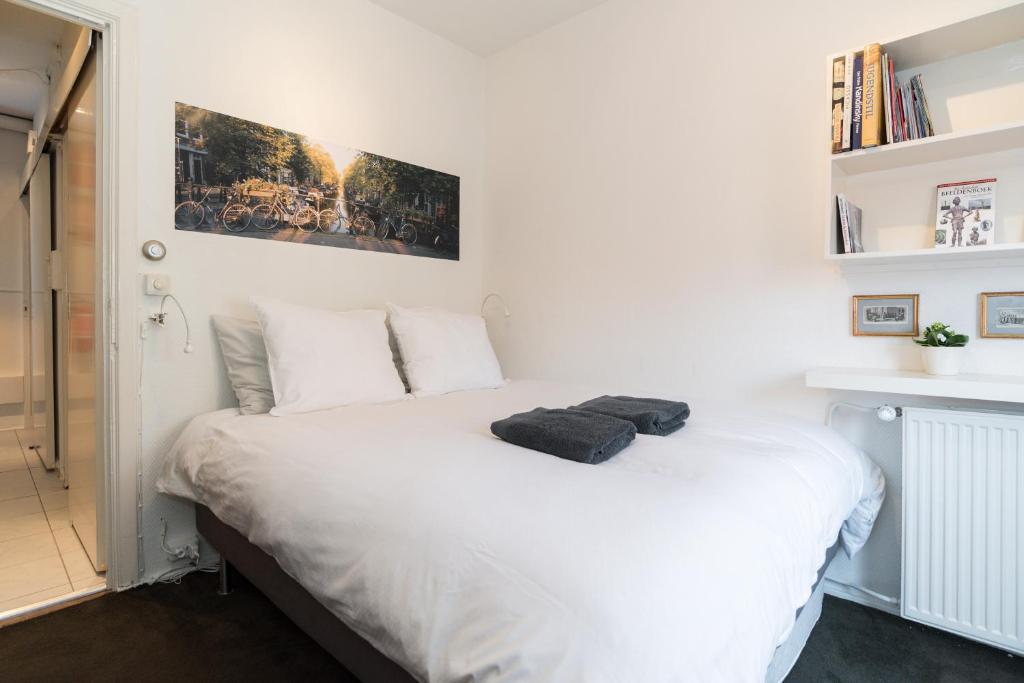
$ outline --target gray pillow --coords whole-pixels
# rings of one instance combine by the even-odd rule
[[[257,321],[240,319],[222,316],[212,316],[213,324],[221,349],[229,380],[239,403],[240,413],[244,415],[268,413],[275,404],[272,386],[268,368],[268,359],[261,329]]]

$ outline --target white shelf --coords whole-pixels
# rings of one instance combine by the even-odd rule
[[[881,251],[844,254],[828,254],[827,260],[836,262],[845,267],[855,268],[859,267],[903,265],[921,267],[960,265],[965,266],[980,266],[993,265],[993,261],[1017,261],[1024,262],[1024,243],[1004,243],[987,246],[944,249],[929,248],[895,251]]]
[[[971,131],[948,133],[925,138],[836,154],[831,157],[833,166],[847,175],[875,172],[916,165],[950,160],[965,157],[1004,151],[1024,147],[1024,121]]]
[[[957,23],[938,26],[922,32],[890,37],[879,41],[885,51],[896,60],[899,70],[912,69],[976,52],[1019,40],[1024,39],[1024,3],[1017,3],[1005,8],[967,18]],[[828,61],[862,49],[861,45],[829,55]]]
[[[806,386],[816,388],[936,397],[1019,403],[1024,403],[1024,376],[998,375],[960,375],[949,377],[928,375],[923,372],[859,368],[821,367],[808,370],[805,378]]]
[[[1002,44],[1024,39],[1024,3],[1018,3],[1005,8],[968,18],[953,24],[942,25],[923,32],[891,38],[882,42],[885,51],[893,57],[900,69],[912,69],[994,47]]]
[[[1018,221],[1023,202],[1019,190],[1024,180],[1024,112],[1017,94],[1024,80],[1024,71],[1016,68],[1024,57],[1024,1],[910,35],[894,36],[880,42],[904,77],[919,70],[924,76],[939,130],[952,131],[926,138],[835,154],[823,143],[828,195],[824,252],[826,260],[848,272],[897,271],[1024,266],[1024,226]],[[1002,211],[995,244],[955,249],[931,249],[935,202],[926,189],[963,177],[1000,177]],[[835,198],[840,192],[864,210],[863,243],[870,248],[888,250],[839,255]],[[826,61],[823,118],[827,141],[831,139],[832,71],[833,59],[864,48],[860,46],[833,55]]]

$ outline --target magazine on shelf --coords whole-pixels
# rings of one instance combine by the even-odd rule
[[[840,193],[836,197],[837,217],[837,253],[841,254],[850,253],[863,253],[863,248],[861,238],[861,223],[862,213],[860,208],[850,202],[846,196]]]
[[[861,232],[862,222],[862,212],[860,208],[847,201],[847,207],[851,244],[853,253],[862,253],[864,250],[862,244]]]
[[[995,241],[995,199],[997,178],[958,182],[939,185],[937,189],[937,206],[935,236],[935,248],[969,248],[991,246]]]
[[[843,194],[838,194],[836,198],[837,222],[837,244],[836,253],[839,254],[851,253],[852,246],[850,238],[848,216],[845,197]]]

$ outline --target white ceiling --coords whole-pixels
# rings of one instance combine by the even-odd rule
[[[46,68],[56,57],[56,46],[67,23],[59,19],[0,0],[0,103],[0,113],[31,119],[47,88],[46,82],[39,77],[45,75]],[[27,69],[31,72],[19,71],[9,72],[5,69]]]
[[[602,3],[606,0],[371,0],[377,4],[481,56],[490,55],[581,12]]]

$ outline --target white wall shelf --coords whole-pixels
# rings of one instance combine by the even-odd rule
[[[1024,264],[1024,243],[1006,243],[980,247],[957,249],[941,249],[927,248],[910,250],[866,252],[849,254],[828,254],[825,259],[839,263],[845,269],[865,268],[879,266],[906,266],[915,268],[946,267],[958,266],[967,267],[981,267],[1003,264]]]
[[[931,137],[834,154],[824,141],[828,194],[824,259],[847,270],[905,270],[1024,265],[1024,195],[1020,192],[1024,178],[1024,72],[1018,66],[1024,59],[1024,1],[952,24],[881,41],[883,51],[893,58],[897,74],[903,82],[920,72],[938,133]],[[932,249],[935,219],[935,186],[942,183],[990,177],[1000,178],[995,231],[987,236],[988,246],[950,249]],[[836,195],[842,194],[863,210],[862,235],[865,253],[841,254],[841,237],[837,236]],[[827,57],[826,78],[825,139],[831,141],[832,59],[864,49],[862,45]]]
[[[836,154],[831,156],[832,164],[848,176],[899,168],[1009,150],[1024,147],[1024,122],[1015,122],[972,131],[948,133],[925,138]]]
[[[964,374],[950,377],[929,375],[922,372],[895,370],[837,367],[821,367],[808,370],[805,377],[806,386],[815,388],[977,400],[1016,403],[1024,403],[1024,376]]]

